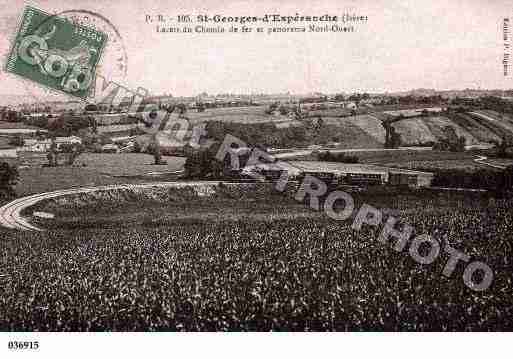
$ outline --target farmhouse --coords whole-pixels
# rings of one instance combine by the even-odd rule
[[[38,140],[36,139],[25,139],[25,145],[23,150],[29,152],[47,152],[50,148],[52,143],[51,139]],[[82,142],[81,138],[74,136],[68,137],[56,137],[55,142],[58,148],[63,144],[81,144]]]
[[[360,164],[350,164],[329,162],[309,161],[290,161],[267,164],[259,164],[244,168],[243,174],[257,173],[264,176],[267,180],[277,180],[286,171],[289,178],[300,178],[308,175],[313,176],[333,185],[341,184],[354,185],[381,185],[385,184],[394,185],[402,185],[412,187],[430,187],[434,175],[431,173],[393,168],[372,165]]]
[[[126,113],[105,113],[103,114],[95,114],[94,118],[96,122],[99,126],[104,126],[120,124],[125,123],[128,121],[128,114]]]

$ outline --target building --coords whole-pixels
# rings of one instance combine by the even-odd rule
[[[126,124],[130,122],[137,122],[137,118],[129,119],[129,114],[127,113],[103,113],[101,114],[96,114],[95,113],[94,118],[98,126],[105,126],[121,124]]]
[[[101,152],[106,153],[118,153],[119,151],[119,146],[118,146],[115,144],[106,144],[101,147]]]
[[[25,144],[22,151],[31,152],[48,152],[52,144],[52,139],[37,140],[39,139],[26,139]],[[81,138],[74,136],[67,137],[56,137],[55,140],[58,150],[62,144],[81,144],[82,142]]]
[[[280,162],[259,164],[244,168],[243,174],[250,175],[253,173],[257,173],[269,180],[276,180],[282,176],[285,171],[289,178],[300,180],[308,175],[313,176],[322,180],[331,185],[382,185],[386,184],[398,186],[407,186],[416,188],[421,187],[429,187],[433,181],[434,174],[426,172],[408,170],[364,164],[350,164],[329,162],[311,161],[278,161]]]

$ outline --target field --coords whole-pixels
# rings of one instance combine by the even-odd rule
[[[482,142],[495,142],[500,140],[500,133],[499,136],[496,132],[492,131],[482,123],[476,119],[466,114],[458,113],[448,115],[448,118],[452,121],[468,131],[470,133],[477,139]]]
[[[360,163],[378,165],[388,167],[392,167],[410,169],[429,170],[460,169],[470,171],[474,171],[490,167],[475,161],[481,152],[448,152],[429,150],[414,150],[404,149],[402,150],[355,151],[346,154],[358,157]],[[289,159],[309,161],[317,161],[318,159],[314,153],[309,155],[300,155]],[[489,160],[486,162],[493,162],[496,160]]]
[[[458,265],[452,277],[444,277],[441,272],[449,256],[441,251],[439,260],[430,265],[417,265],[405,250],[399,253],[377,242],[377,229],[366,227],[359,232],[352,229],[349,222],[334,221],[319,213],[308,211],[297,203],[280,195],[251,196],[228,193],[214,198],[192,201],[190,197],[174,192],[174,200],[166,203],[154,202],[70,206],[62,208],[52,230],[40,233],[4,232],[0,247],[2,255],[0,259],[0,329],[5,330],[179,330],[203,331],[212,330],[426,330],[513,330],[513,301],[510,292],[512,284],[511,274],[513,202],[466,195],[402,194],[391,196],[370,196],[357,198],[357,209],[363,202],[392,211],[415,228],[416,233],[430,233],[438,240],[468,254],[472,259],[486,262],[494,271],[494,282],[488,290],[481,292],[469,290],[462,281],[463,265]],[[218,213],[223,215],[216,221],[211,221]]]
[[[38,127],[27,125],[22,122],[10,122],[0,121],[0,129],[27,129],[36,130],[39,128]]]
[[[163,160],[168,164],[158,166],[154,165],[154,159],[152,155],[140,153],[127,153],[111,154],[103,153],[99,154],[95,153],[85,153],[78,158],[77,165],[85,165],[90,169],[97,171],[101,173],[113,176],[138,176],[147,174],[153,172],[173,172],[182,170],[186,159],[183,157],[177,157],[163,156]]]
[[[324,143],[333,142],[339,143],[338,144],[337,148],[383,148],[383,142],[378,138],[369,132],[368,128],[360,126],[347,118],[324,117],[323,119],[325,126],[321,130],[319,136],[323,141]]]
[[[487,166],[474,162],[478,154],[471,152],[463,152],[459,153],[455,152],[431,151],[425,151],[406,150],[402,151],[386,151],[364,152],[354,154],[359,158],[361,163],[366,163],[391,167],[396,167],[410,169],[424,169],[428,170],[447,169],[460,169],[472,171],[480,169],[487,168]]]
[[[470,114],[478,117],[481,121],[488,122],[499,128],[502,132],[507,133],[513,133],[513,124],[505,116],[504,118],[500,115],[492,111],[477,111]]]
[[[198,122],[207,121],[237,122],[244,123],[250,123],[269,122],[275,119],[282,118],[279,116],[272,116],[265,113],[267,106],[254,106],[250,107],[242,107],[224,108],[208,109],[203,112],[197,112],[191,111],[186,113],[186,116],[193,124]]]
[[[389,111],[384,111],[385,114],[393,116],[397,116],[401,115],[405,117],[412,117],[417,116],[424,110],[426,110],[432,112],[439,112],[443,109],[439,107],[429,107],[425,108],[417,108],[401,110]]]
[[[342,121],[346,121],[360,128],[369,135],[373,137],[378,143],[385,144],[385,129],[381,124],[380,120],[372,116],[366,115],[362,115],[360,116],[352,116],[345,119]]]
[[[424,144],[430,142],[436,142],[437,140],[435,136],[431,132],[424,122],[419,117],[414,119],[410,119],[399,121],[394,123],[393,126],[397,132],[401,135],[401,140],[404,145],[419,145]]]
[[[446,117],[438,116],[440,117],[428,117],[423,119],[425,124],[438,141],[445,138],[446,136],[443,132],[443,128],[447,126],[451,126],[455,131],[457,136],[461,137],[462,135],[465,139],[467,145],[473,145],[482,143],[474,137],[471,133],[457,124],[451,121]]]
[[[437,170],[458,169],[470,171],[472,172],[480,169],[491,168],[475,161],[481,153],[480,151],[453,152],[449,152],[429,150],[412,150],[408,149],[394,150],[388,150],[387,149],[374,151],[355,151],[347,152],[347,154],[358,158],[360,163],[367,164],[371,164],[389,167],[435,171]],[[318,161],[317,154],[300,155],[293,157],[289,157],[288,160]],[[506,160],[501,160],[497,163],[502,165],[502,161],[510,163]],[[487,162],[492,163],[497,160],[487,160]]]
[[[103,154],[85,153],[76,160],[76,165],[72,167],[64,167],[52,168],[48,167],[19,169],[20,180],[16,187],[16,193],[20,196],[37,193],[77,187],[115,184],[148,182],[147,174],[154,172],[174,172],[182,169],[185,159],[180,157],[162,157],[169,163],[165,165],[153,165],[153,156],[145,154]]]

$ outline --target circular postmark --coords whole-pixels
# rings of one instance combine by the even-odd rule
[[[104,32],[108,36],[108,41],[104,49],[103,60],[99,65],[98,71],[103,76],[110,79],[116,79],[126,77],[128,69],[128,60],[127,53],[122,36],[118,30],[112,22],[102,15],[89,10],[66,10],[56,15],[67,19],[72,22]]]

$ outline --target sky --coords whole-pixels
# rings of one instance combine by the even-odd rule
[[[415,0],[362,0],[358,1],[342,0],[282,0],[278,1],[182,0],[168,1],[130,0],[120,1],[78,0],[64,1],[48,0],[34,1],[0,0],[0,59],[3,65],[24,6],[28,4],[51,13],[80,9],[100,14],[118,31],[120,47],[111,46],[104,54],[99,73],[130,88],[143,87],[153,94],[171,94],[175,96],[188,96],[203,93],[282,93],[393,92],[417,88],[452,89],[476,88],[489,89],[513,88],[513,73],[505,78],[502,65],[503,55],[502,24],[505,16],[513,17],[512,1],[442,0],[423,1]],[[179,14],[240,15],[260,16],[269,13],[296,14],[313,15],[353,13],[369,17],[365,24],[355,24],[355,33],[207,34],[188,34],[156,33],[156,23],[146,23],[146,15],[175,16]],[[2,71],[0,73],[0,95],[48,95],[47,91]],[[104,20],[97,18],[99,25],[109,27]],[[121,64],[126,66],[126,72],[116,68]]]

